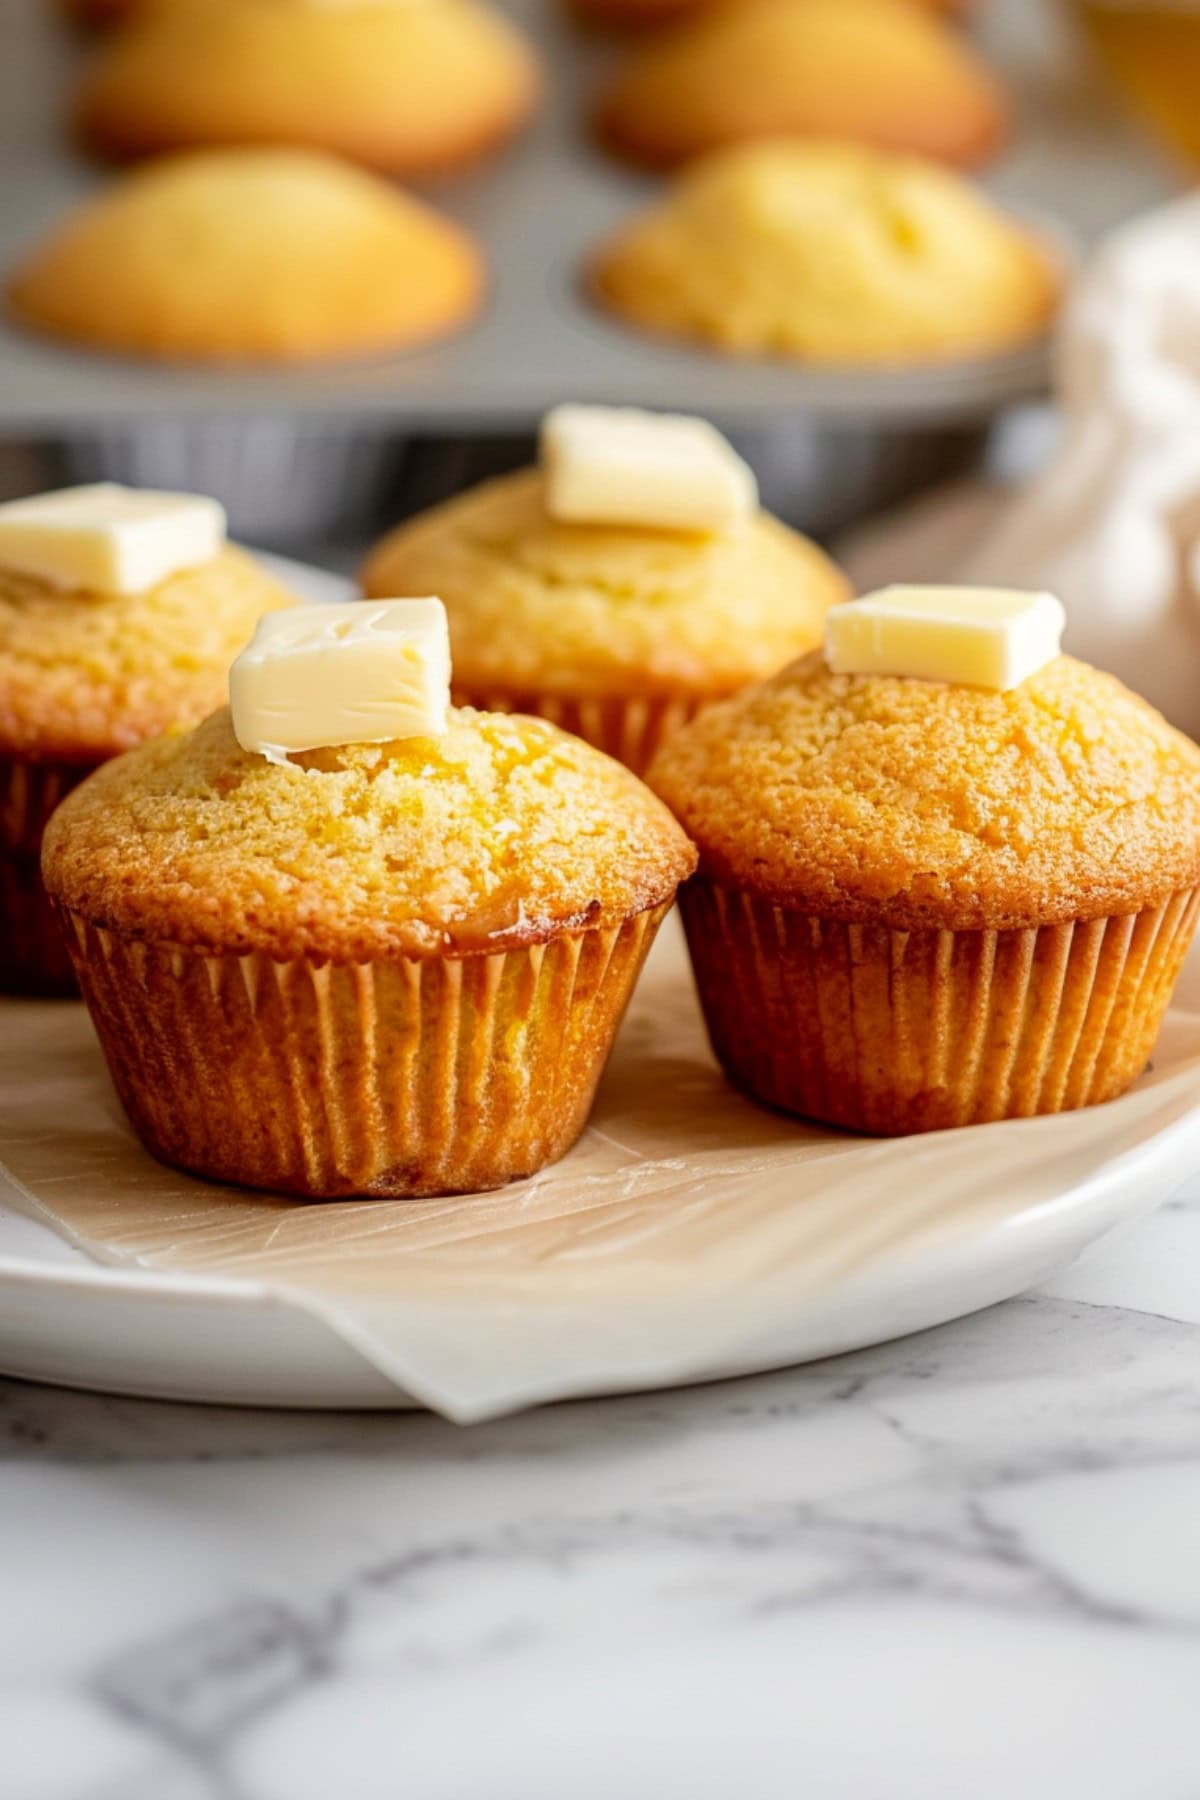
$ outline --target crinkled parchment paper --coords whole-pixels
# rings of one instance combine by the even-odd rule
[[[0,1001],[0,1158],[31,1211],[102,1263],[248,1279],[320,1316],[409,1394],[456,1418],[474,1418],[538,1400],[770,1366],[830,1345],[867,1341],[862,1302],[886,1272],[887,1335],[927,1321],[930,1247],[973,1244],[986,1263],[989,1243],[1048,1207],[1066,1210],[1120,1179],[1121,1159],[1152,1141],[1175,1141],[1200,1102],[1200,1013],[1174,1008],[1150,1071],[1131,1096],[1085,1113],[881,1142],[805,1125],[755,1107],[724,1084],[704,1041],[677,924],[672,917],[652,956],[611,1062],[589,1130],[563,1163],[504,1191],[462,1199],[306,1203],[205,1183],[159,1165],[139,1147],[117,1103],[81,1005]],[[896,1262],[925,1268],[921,1318],[897,1298]],[[945,1318],[979,1303],[959,1264],[958,1289],[944,1301]],[[858,1326],[838,1327],[835,1307],[851,1288],[858,1292]]]

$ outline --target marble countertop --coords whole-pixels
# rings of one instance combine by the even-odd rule
[[[1039,1293],[921,1337],[778,1375],[681,1392],[554,1408],[466,1431],[424,1416],[313,1416],[192,1409],[0,1383],[0,1798],[26,1800],[608,1800],[614,1795],[892,1800],[1084,1800],[1196,1800],[1200,1783],[1200,1176],[1155,1214],[1111,1238]]]

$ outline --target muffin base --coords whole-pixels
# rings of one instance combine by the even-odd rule
[[[709,1036],[716,1056],[733,1082],[756,1099],[791,1113],[872,1134],[898,1135],[1068,1110],[1109,1100],[1130,1087],[1147,1063],[1200,911],[1200,890],[1188,889],[1141,913],[1020,931],[904,931],[825,920],[696,877],[680,891],[680,905]]]
[[[65,922],[76,971],[120,1098],[141,1140],[162,1161],[217,1180],[316,1198],[356,1195],[401,1198],[483,1191],[531,1174],[565,1154],[582,1130],[626,1004],[667,906],[663,904],[609,928],[594,928],[520,949],[473,956],[337,964],[204,952],[130,939],[68,912]]]
[[[597,748],[642,776],[664,738],[697,714],[703,704],[718,696],[591,696],[571,697],[534,690],[465,687],[455,684],[452,703],[485,711],[528,714],[546,719]]]
[[[0,756],[0,992],[49,996],[74,994],[76,987],[71,962],[57,915],[44,891],[40,869],[41,840],[45,825],[58,803],[91,771],[91,767],[54,762],[41,763]]]

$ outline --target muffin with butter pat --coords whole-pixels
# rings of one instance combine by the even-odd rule
[[[996,152],[1007,130],[1007,100],[998,82],[959,34],[925,8],[892,0],[744,0],[715,8],[664,33],[630,54],[601,96],[595,119],[601,138],[616,153],[641,165],[666,169],[735,143],[790,135],[833,138],[929,156],[958,166],[975,166]]]
[[[617,408],[564,406],[546,416],[539,467],[490,482],[399,526],[372,551],[364,569],[367,595],[439,593],[447,605],[454,655],[456,697],[466,705],[547,716],[641,772],[663,737],[703,705],[773,671],[819,641],[826,608],[849,592],[840,571],[816,546],[759,509],[753,472],[704,420]]]
[[[69,796],[47,827],[43,870],[118,1091],[141,1138],[160,1159],[209,1177],[314,1197],[356,1194],[401,1197],[491,1189],[560,1158],[578,1136],[642,961],[695,853],[663,805],[624,768],[544,721],[451,709],[448,628],[439,602],[422,601],[306,607],[266,620],[231,671],[231,704],[187,735],[164,738],[106,766]]]
[[[718,152],[686,171],[672,190],[602,244],[588,271],[591,290],[602,307],[635,328],[735,355],[773,356],[809,364],[857,367],[928,363],[1007,352],[1045,335],[1060,297],[1061,274],[1048,247],[955,173],[927,161],[843,143],[777,140]]]
[[[713,1048],[733,1082],[774,1107],[870,1133],[898,1134],[1053,1112],[1109,1100],[1143,1071],[1195,926],[1200,896],[1200,750],[1113,678],[1057,652],[1064,613],[1053,596],[998,590],[892,589],[830,611],[826,647],[677,732],[648,775],[699,848],[700,871],[680,896],[692,960]]]
[[[75,100],[75,123],[87,144],[120,160],[197,147],[248,146],[305,147],[328,152],[394,176],[421,177],[461,168],[492,152],[524,126],[536,103],[541,80],[537,60],[523,34],[501,13],[470,0],[207,0],[156,8],[101,43],[85,70]]]
[[[8,284],[9,309],[29,328],[88,348],[168,361],[239,364],[299,363],[398,352],[451,334],[467,323],[481,303],[485,282],[483,258],[462,228],[385,182],[327,156],[301,151],[235,150],[200,152],[165,159],[126,176],[72,213],[20,261]]]
[[[226,544],[223,512],[217,503],[199,496],[154,493],[101,484],[0,504],[0,991],[70,991],[70,966],[40,884],[39,855],[45,823],[62,797],[100,763],[152,737],[193,725],[224,696],[228,664],[263,615],[293,604],[294,597],[250,557]]]

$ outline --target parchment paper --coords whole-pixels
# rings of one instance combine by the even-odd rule
[[[926,1258],[931,1240],[1001,1232],[1195,1114],[1200,1100],[1200,1013],[1174,1008],[1151,1070],[1131,1096],[1088,1112],[890,1141],[871,1141],[790,1120],[754,1106],[725,1085],[705,1042],[675,917],[657,944],[623,1029],[588,1132],[567,1159],[533,1179],[485,1196],[418,1202],[300,1202],[205,1183],[159,1165],[138,1145],[117,1103],[82,1005],[0,1001],[0,1157],[31,1211],[103,1263],[248,1278],[318,1314],[410,1394],[454,1418],[477,1418],[537,1400],[765,1366],[766,1340],[801,1309],[886,1265]]]

